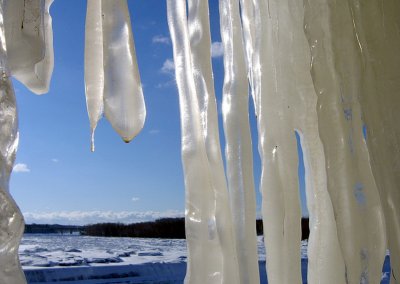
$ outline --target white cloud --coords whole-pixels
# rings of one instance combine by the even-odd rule
[[[166,82],[158,83],[155,87],[159,89],[170,88],[168,87],[176,86],[175,79],[171,80],[170,80]]]
[[[57,163],[60,161],[56,158],[54,158],[50,160],[53,161],[51,162]]]
[[[149,134],[154,135],[161,133],[159,132],[161,131],[157,129],[153,129],[149,131]]]
[[[30,170],[27,165],[28,164],[21,163],[17,163],[13,168],[13,172],[18,173],[25,173],[30,172]]]
[[[161,35],[157,35],[153,37],[152,40],[153,43],[158,43],[165,44],[169,45],[170,43],[170,39],[168,37]]]
[[[211,57],[214,58],[215,58],[223,56],[224,52],[222,43],[220,42],[213,42],[211,45]]]
[[[81,225],[105,222],[111,222],[132,223],[150,221],[162,218],[169,218],[184,217],[184,213],[177,210],[169,210],[164,212],[156,211],[118,211],[69,211],[47,212],[24,212],[23,214],[27,224],[35,223],[42,224],[58,224]]]
[[[133,197],[132,200],[134,202],[136,202],[140,200],[141,199],[137,197]]]
[[[162,66],[161,71],[163,73],[172,74],[174,72],[175,68],[174,62],[173,59],[169,59],[171,58],[167,59],[166,59]]]

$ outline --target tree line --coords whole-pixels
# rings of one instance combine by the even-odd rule
[[[37,224],[25,225],[25,233],[60,233],[67,234],[68,232],[72,233],[78,231],[81,235],[109,237],[126,237],[149,238],[185,239],[185,218],[163,218],[154,221],[130,224],[116,223],[104,223],[92,224],[84,226],[43,225]],[[308,239],[309,233],[309,218],[302,218],[301,223],[302,239]],[[262,220],[256,220],[256,229],[257,235],[263,235],[263,225]]]
[[[184,218],[163,218],[155,221],[131,224],[111,223],[104,223],[89,225],[85,227],[85,234],[91,236],[118,237],[129,237],[152,238],[185,239],[185,222]],[[309,233],[309,218],[302,218],[301,222],[302,240],[308,239]],[[262,220],[256,220],[256,229],[257,235],[263,235],[263,225]]]

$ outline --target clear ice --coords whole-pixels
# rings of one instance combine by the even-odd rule
[[[94,132],[98,122],[104,113],[114,129],[126,143],[130,142],[143,128],[146,115],[145,105],[137,62],[128,6],[126,0],[88,0],[87,7],[85,50],[85,76],[87,108],[91,127],[91,150],[94,151]]]
[[[54,0],[6,0],[4,3],[4,19],[8,64],[11,74],[33,92],[37,94],[43,94],[48,92],[54,64],[53,42],[52,21],[49,11],[50,7]]]
[[[0,178],[0,277],[1,283],[8,284],[15,284],[26,283],[25,277],[20,265],[18,255],[18,248],[24,229],[24,222],[23,217],[9,190],[9,180],[13,167],[18,144],[18,122],[16,100],[12,84],[8,67],[5,24],[4,16],[5,0],[0,1],[0,100]]]

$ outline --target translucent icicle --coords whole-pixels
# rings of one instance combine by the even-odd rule
[[[223,102],[222,106],[226,147],[225,151],[229,189],[235,232],[237,240],[236,245],[238,257],[240,283],[259,283],[259,275],[256,232],[255,228],[256,210],[253,171],[252,146],[249,122],[249,103],[247,72],[239,11],[239,0],[220,0],[220,19],[221,33],[224,50],[224,68],[225,74],[223,90]]]
[[[20,265],[18,255],[18,248],[24,229],[24,224],[23,217],[18,207],[9,193],[9,181],[14,162],[18,144],[18,127],[17,110],[15,97],[7,66],[7,56],[5,38],[5,31],[3,19],[4,13],[4,0],[0,1],[0,128],[1,132],[0,139],[0,214],[0,275],[1,283],[8,284],[19,284],[26,283],[25,277]]]
[[[199,108],[207,158],[209,164],[213,193],[216,204],[215,213],[216,226],[219,233],[221,249],[223,254],[223,259],[230,259],[234,249],[231,238],[231,225],[225,222],[230,219],[227,203],[227,196],[228,192],[220,147],[217,108],[213,84],[212,68],[211,61],[211,43],[209,21],[208,17],[209,13],[207,1],[195,0],[190,0],[188,4],[189,11],[188,20],[188,28],[190,44],[192,64],[193,76]],[[232,265],[227,265],[225,269],[229,269]]]
[[[42,94],[48,91],[49,85],[54,63],[53,54],[52,21],[49,12],[50,6],[54,0],[35,0],[31,1],[23,0],[12,1],[5,1],[5,17],[4,17],[7,42],[9,68],[13,76],[24,84],[33,92],[37,94]]]
[[[298,163],[296,141],[294,131],[295,114],[293,110],[300,104],[299,96],[293,86],[297,79],[291,68],[296,59],[291,47],[292,39],[296,35],[293,29],[293,24],[289,8],[291,4],[287,1],[255,1],[256,37],[254,62],[253,66],[254,70],[253,74],[258,86],[255,96],[258,100],[256,108],[258,112],[257,120],[258,124],[259,148],[262,164],[262,171],[260,187],[263,196],[262,209],[267,262],[266,266],[269,283],[301,283],[300,260],[300,244],[301,234],[300,223],[301,219],[297,169]]]
[[[142,89],[136,57],[130,18],[126,0],[102,0],[103,20],[104,68],[104,110],[106,118],[109,120],[112,126],[125,142],[131,141],[142,129],[145,121],[146,112]]]
[[[104,80],[103,48],[103,36],[102,13],[102,1],[98,0],[88,0],[87,5],[87,9],[85,33],[85,87],[86,101],[91,130],[91,150],[94,151],[94,132],[98,122],[101,118],[103,114],[103,110],[104,106],[103,102]]]
[[[360,101],[363,118],[367,128],[367,140],[372,170],[378,187],[385,217],[388,246],[390,251],[390,257],[392,272],[390,278],[391,283],[400,283],[400,168],[399,164],[400,158],[400,99],[399,95],[400,87],[400,75],[399,71],[400,59],[400,39],[398,31],[400,24],[398,13],[400,6],[400,2],[395,0],[383,1],[371,1],[359,3],[359,1],[349,1],[353,18],[354,40],[362,64],[361,79]],[[379,234],[378,227],[373,234]]]
[[[255,5],[259,5],[253,0],[240,0],[241,16],[243,33],[244,43],[246,54],[247,71],[250,85],[251,89],[251,94],[253,98],[255,108],[259,106],[258,100],[259,100],[256,96],[260,92],[255,90],[259,86],[256,86],[256,79],[254,76],[255,68],[259,68],[259,65],[255,65],[260,60],[255,59],[255,55],[256,45],[259,44],[259,39],[256,38],[256,29],[255,25],[256,23],[255,19],[261,11],[256,11]],[[254,109],[257,116],[258,114],[258,109]]]
[[[284,74],[292,83],[288,85],[288,106],[282,105],[286,110],[293,113],[293,127],[300,136],[305,167],[305,174],[306,192],[310,223],[310,235],[308,241],[308,275],[307,279],[309,283],[345,283],[345,269],[342,254],[340,249],[333,209],[327,187],[327,177],[325,169],[325,158],[322,143],[319,135],[317,113],[317,96],[315,92],[310,72],[310,50],[303,30],[304,10],[302,0],[296,1],[281,1],[280,12],[275,12],[279,18],[279,22],[288,24],[292,32],[279,36],[282,45],[286,46],[290,50],[285,59],[280,61],[280,65],[285,65],[286,70]]]
[[[238,269],[229,203],[228,194],[221,178],[214,175],[222,170],[220,165],[214,169],[215,161],[209,162],[207,158],[217,157],[211,147],[206,150],[205,133],[212,135],[215,130],[204,129],[201,114],[204,109],[200,109],[203,103],[199,103],[197,91],[201,86],[197,78],[195,83],[192,61],[193,59],[195,66],[199,64],[197,57],[202,49],[197,50],[194,32],[191,38],[191,42],[195,50],[192,58],[190,47],[186,14],[186,0],[168,0],[167,4],[169,28],[173,44],[176,79],[179,92],[182,136],[182,158],[185,176],[186,198],[186,236],[188,248],[188,262],[185,283],[238,283]],[[191,8],[199,7],[201,10],[206,8],[203,3],[202,7],[196,6],[196,2],[191,2]],[[209,78],[210,74],[205,73],[201,76]],[[203,65],[202,71],[206,72],[207,67]],[[220,147],[214,143],[213,147]],[[209,126],[215,123],[210,121]]]
[[[361,66],[357,52],[357,40],[353,30],[354,20],[347,1],[337,1],[332,7],[322,1],[315,1],[311,0],[307,2],[305,20],[306,32],[311,49],[312,61],[312,76],[318,99],[317,107],[320,135],[323,143],[327,166],[326,170],[328,175],[328,188],[334,209],[339,240],[345,263],[346,271],[346,282],[351,283],[379,283],[381,276],[381,272],[385,251],[385,238],[383,216],[378,193],[369,163],[369,158],[363,138],[360,106],[358,100],[360,93],[360,74]]]
[[[54,66],[53,36],[52,25],[52,19],[50,13],[50,7],[54,0],[45,0],[45,5],[43,19],[44,17],[44,39],[45,41],[44,58],[34,66],[34,70],[33,70],[27,74],[26,78],[19,80],[23,83],[33,92],[37,94],[43,94],[48,92],[50,86],[50,82]]]

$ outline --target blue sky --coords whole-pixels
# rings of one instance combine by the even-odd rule
[[[90,131],[86,108],[84,89],[84,31],[86,8],[86,1],[54,1],[51,10],[53,20],[55,64],[50,93],[37,97],[14,79],[14,83],[19,109],[20,141],[15,170],[11,179],[11,191],[26,218],[26,222],[74,224],[81,224],[105,221],[134,222],[163,217],[184,216],[184,188],[180,152],[180,130],[178,96],[173,75],[172,51],[166,17],[165,1],[155,0],[141,1],[128,1],[131,16],[139,67],[147,109],[147,116],[144,129],[131,143],[125,144],[113,130],[108,122],[103,118],[96,129],[96,152],[90,153]],[[220,108],[223,77],[223,62],[219,31],[218,1],[210,1],[210,15],[214,56],[213,63],[217,101]],[[250,114],[253,136],[255,167],[255,177],[258,209],[261,203],[258,189],[260,169],[257,147],[255,119],[251,109]],[[225,143],[221,129],[221,142]],[[300,176],[304,175],[304,169],[300,169]]]

